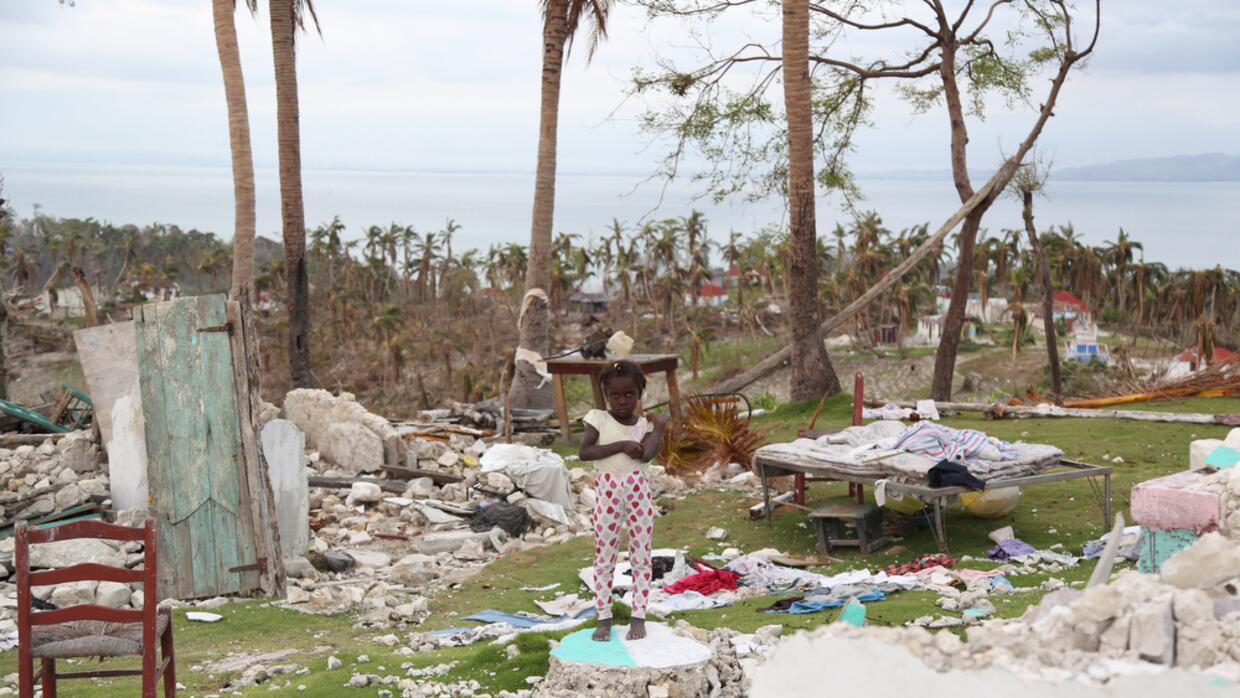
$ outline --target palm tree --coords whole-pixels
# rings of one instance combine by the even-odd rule
[[[286,302],[289,308],[288,345],[291,381],[294,388],[309,388],[313,381],[310,364],[310,315],[309,276],[305,256],[306,240],[301,175],[299,113],[295,50],[295,38],[298,29],[305,29],[304,19],[307,12],[318,28],[317,18],[311,0],[271,0],[270,13],[277,106],[277,126],[283,243],[288,288]]]
[[[435,232],[427,232],[420,238],[416,239],[413,249],[419,260],[418,267],[417,287],[419,300],[424,301],[435,298],[435,284],[433,266],[433,261],[438,258],[441,245]]]
[[[793,400],[804,400],[840,392],[841,386],[827,354],[820,327],[816,241],[813,123],[811,85],[808,51],[809,31],[809,0],[783,0],[783,75],[788,134],[789,181],[788,185],[791,261],[789,268],[789,299],[791,335],[791,395]]]
[[[1114,243],[1110,243],[1105,249],[1106,259],[1112,266],[1114,271],[1114,280],[1117,292],[1118,309],[1123,313],[1126,309],[1126,301],[1125,290],[1128,268],[1134,258],[1133,250],[1143,250],[1142,244],[1131,240],[1124,230],[1120,228],[1117,239]]]
[[[554,206],[559,92],[564,58],[579,28],[588,22],[591,26],[587,60],[591,57],[598,44],[606,35],[606,23],[612,0],[541,0],[543,19],[543,64],[541,82],[540,127],[528,269],[525,281],[526,294],[521,306],[519,348],[544,356],[549,352],[550,309],[545,296],[551,281],[551,242]],[[509,392],[511,406],[517,408],[550,408],[553,404],[551,392],[530,362],[519,361]]]
[[[251,299],[254,300],[253,276],[255,221],[255,187],[245,88],[234,19],[236,0],[213,0],[214,30],[223,79],[228,115],[229,134],[234,191],[234,219],[232,281],[232,292],[235,297],[246,284],[250,287]],[[244,0],[252,15],[257,9],[257,0]]]

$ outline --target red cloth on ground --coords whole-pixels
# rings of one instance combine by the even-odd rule
[[[696,591],[704,595],[708,595],[723,590],[735,590],[740,575],[728,570],[718,569],[708,569],[680,580],[663,588],[664,592],[670,595],[678,594],[688,591]]]

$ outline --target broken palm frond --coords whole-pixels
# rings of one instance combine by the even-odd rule
[[[750,470],[754,453],[766,440],[761,432],[754,430],[748,418],[740,416],[738,405],[735,401],[695,400],[688,403],[688,431],[705,447],[706,459],[724,463],[737,463]]]
[[[701,460],[702,446],[695,438],[691,436],[686,425],[681,422],[670,422],[665,430],[658,457],[659,462],[663,464],[669,473],[680,474],[690,469]]]
[[[739,401],[721,399],[717,396],[701,396],[690,399],[685,403],[685,424],[671,424],[665,433],[660,453],[661,462],[673,473],[681,472],[701,466],[706,467],[716,463],[737,463],[747,469],[751,468],[753,454],[765,441],[765,435],[753,429],[748,419],[740,414]]]
[[[1180,378],[1162,382],[1126,381],[1119,383],[1115,394],[1075,400],[1066,400],[1062,406],[1072,408],[1096,408],[1156,400],[1179,399],[1191,397],[1219,397],[1240,395],[1240,355],[1219,362]]]

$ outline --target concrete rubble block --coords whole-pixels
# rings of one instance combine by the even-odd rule
[[[78,605],[92,604],[96,603],[96,591],[100,582],[90,580],[57,585],[50,593],[47,600],[61,608]]]
[[[79,485],[75,482],[65,486],[56,492],[54,500],[56,509],[62,511],[78,505],[84,502],[88,497]]]
[[[474,540],[484,545],[489,544],[496,548],[495,540],[502,544],[507,537],[501,529],[492,529],[492,532],[448,531],[427,533],[414,539],[413,546],[417,552],[426,555],[433,555],[444,552],[454,552],[460,549],[468,540]]]
[[[305,435],[290,421],[274,418],[262,427],[261,442],[264,455],[267,462],[276,509],[282,552],[287,556],[301,556],[307,551],[309,539],[309,494],[305,455]]]
[[[355,504],[372,504],[380,502],[384,496],[382,489],[378,484],[367,482],[356,482],[352,484],[347,500]]]
[[[355,550],[351,550],[346,553],[354,560],[355,564],[359,567],[376,569],[386,567],[391,564],[391,557],[385,553],[375,551]]]
[[[1190,470],[1195,471],[1212,469],[1211,466],[1206,465],[1205,460],[1213,451],[1226,444],[1223,440],[1217,439],[1201,439],[1190,442]]]
[[[284,567],[288,577],[294,579],[315,579],[318,575],[312,564],[302,555],[291,556],[284,558]]]
[[[477,561],[487,559],[487,554],[483,544],[480,540],[474,539],[468,539],[452,554],[456,559],[468,561]]]
[[[431,497],[433,495],[435,488],[433,480],[427,476],[410,480],[404,494],[407,497],[415,499],[422,499]]]
[[[1220,649],[1224,644],[1224,638],[1215,617],[1213,600],[1204,591],[1195,589],[1177,591],[1173,603],[1173,611],[1177,626],[1175,662],[1179,666],[1213,666],[1220,658]]]
[[[1162,665],[1172,665],[1174,660],[1176,628],[1170,599],[1149,602],[1138,607],[1132,615],[1129,636],[1129,648],[1137,653],[1143,660]]]
[[[390,568],[390,577],[392,581],[405,587],[418,588],[427,584],[436,578],[436,573],[425,564],[418,562],[407,562],[402,560]]]
[[[1130,634],[1131,617],[1125,616],[1113,620],[1109,626],[1100,634],[1098,651],[1110,658],[1118,658],[1124,655],[1128,648],[1128,642]]]
[[[99,451],[90,431],[81,430],[66,435],[56,446],[62,463],[76,473],[82,473],[91,472],[97,469]]]
[[[111,481],[111,493],[114,507],[122,509],[134,509],[145,508],[148,503],[147,459],[145,437],[145,423],[140,394],[136,391],[132,394],[126,394],[116,400],[112,409],[112,437],[106,443],[109,459],[108,470]]]
[[[125,567],[125,554],[118,548],[102,540],[82,538],[33,545],[30,549],[30,567],[48,569],[66,567],[82,563],[91,562],[118,567]]]
[[[96,592],[95,601],[98,605],[116,609],[124,607],[130,603],[132,595],[131,589],[125,584],[108,581],[99,582]]]
[[[1226,539],[1217,532],[1211,532],[1200,537],[1195,544],[1174,555],[1162,565],[1162,580],[1182,589],[1209,589],[1240,576],[1240,543]]]
[[[321,448],[323,456],[343,469],[352,473],[376,471],[382,467],[385,461],[383,443],[379,436],[367,428],[357,423],[345,422],[330,424],[326,431],[326,442]]]
[[[305,434],[310,448],[320,451],[330,460],[347,467],[337,456],[344,458],[348,455],[342,452],[333,454],[332,442],[339,439],[339,434],[333,436],[331,427],[346,424],[356,425],[369,432],[375,438],[367,439],[369,451],[362,455],[374,461],[367,461],[368,467],[377,468],[384,463],[383,442],[391,437],[400,436],[385,418],[371,413],[358,403],[352,394],[345,392],[336,397],[324,390],[298,389],[289,392],[285,397],[284,408],[284,418],[292,422]],[[350,429],[355,435],[361,433],[354,429]]]
[[[1146,528],[1159,530],[1188,529],[1200,532],[1214,530],[1219,524],[1224,488],[1218,486],[1207,473],[1193,471],[1184,471],[1140,483],[1133,487],[1130,508],[1134,520]]]

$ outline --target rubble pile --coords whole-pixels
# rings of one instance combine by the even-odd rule
[[[476,430],[458,427],[429,434],[404,425],[397,427],[363,409],[347,392],[335,397],[323,390],[294,390],[287,395],[282,416],[305,431],[309,480],[309,526],[312,530],[306,561],[293,556],[285,563],[291,577],[286,605],[312,613],[334,613],[358,608],[367,624],[420,623],[426,612],[426,594],[462,581],[502,554],[565,541],[591,533],[590,513],[595,503],[591,470],[567,467],[556,453],[520,444],[502,444],[473,435]],[[684,483],[656,466],[651,468],[656,491],[683,491]],[[392,445],[400,447],[393,466]]]
[[[94,497],[101,501],[107,497],[109,488],[108,477],[99,463],[99,450],[89,431],[78,431],[66,435],[55,444],[51,438],[37,446],[25,445],[12,449],[0,448],[0,520],[6,521],[34,519],[78,506]]]
[[[979,671],[997,667],[1028,679],[1106,683],[1122,676],[1145,674],[1175,668],[1197,671],[1226,682],[1240,682],[1240,544],[1211,532],[1166,562],[1161,577],[1125,570],[1112,581],[1082,590],[1063,589],[1050,594],[1018,619],[985,622],[967,630],[967,643],[953,633],[931,633],[921,627],[852,629],[841,624],[823,627],[816,634],[870,637],[903,646],[936,671]]]
[[[616,666],[585,662],[564,661],[553,652],[548,674],[538,685],[537,696],[548,698],[626,698],[630,696],[677,696],[685,698],[733,698],[747,695],[747,681],[733,639],[739,636],[738,632],[725,628],[707,631],[679,621],[673,631],[674,635],[691,639],[707,648],[708,655],[702,661],[684,665],[632,666]],[[646,626],[651,635],[639,642],[658,642],[657,626]]]

